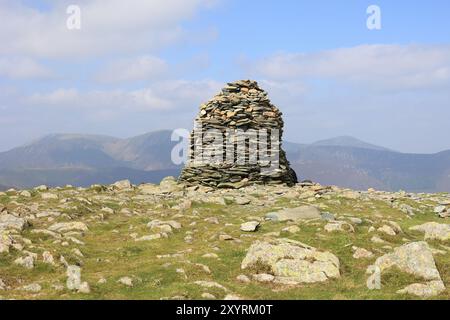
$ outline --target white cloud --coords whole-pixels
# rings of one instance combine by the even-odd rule
[[[90,111],[108,110],[117,113],[131,111],[156,111],[173,110],[199,106],[201,102],[205,101],[218,91],[222,85],[212,80],[193,81],[179,80],[165,81],[155,83],[149,87],[130,91],[116,90],[110,91],[106,90],[102,91],[98,90],[94,91],[82,92],[76,89],[59,89],[49,93],[36,93],[28,97],[22,99],[21,104],[29,106],[50,107],[61,109],[87,110]]]
[[[103,83],[109,83],[133,81],[150,80],[160,78],[166,75],[169,69],[168,64],[163,60],[157,57],[151,56],[143,56],[133,59],[120,59],[109,64],[95,76],[96,80]]]
[[[28,56],[50,58],[89,56],[106,53],[135,52],[139,50],[154,50],[181,40],[189,39],[188,32],[181,26],[182,22],[191,18],[200,10],[214,4],[216,0],[110,0],[106,2],[102,0],[76,0],[81,9],[81,30],[67,30],[66,21],[69,16],[66,12],[67,6],[73,2],[65,0],[53,3],[50,10],[41,11],[25,6],[19,2],[12,2],[0,1],[0,42],[5,45],[0,46],[0,54],[18,54]]]
[[[31,59],[27,58],[5,58],[0,57],[0,76],[13,79],[28,79],[49,78],[53,77],[53,73],[49,69],[35,61]]]
[[[447,86],[450,81],[450,46],[403,45],[363,45],[355,47],[337,49],[315,53],[279,53],[265,58],[251,65],[250,72],[271,80],[284,81],[315,79],[331,79],[337,82],[363,85],[384,90],[429,88]]]

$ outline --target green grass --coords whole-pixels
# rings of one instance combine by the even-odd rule
[[[240,206],[231,201],[225,206],[194,201],[191,208],[184,212],[182,217],[172,218],[180,213],[170,208],[180,201],[171,199],[159,201],[161,208],[156,209],[158,203],[132,200],[133,193],[129,194],[125,201],[100,200],[94,197],[106,194],[103,188],[97,188],[79,196],[93,202],[90,206],[70,195],[71,189],[59,191],[61,198],[67,191],[71,209],[58,209],[64,214],[88,224],[90,230],[80,240],[86,243],[84,247],[69,242],[69,246],[63,247],[51,237],[24,231],[22,236],[34,242],[32,251],[41,255],[44,250],[52,252],[58,261],[60,253],[71,263],[82,264],[82,281],[87,281],[91,288],[91,294],[78,294],[67,290],[57,291],[51,286],[57,283],[65,286],[66,276],[64,266],[51,266],[38,262],[33,270],[27,271],[12,262],[22,254],[13,250],[9,255],[0,255],[0,277],[15,290],[0,292],[4,298],[24,299],[156,299],[180,296],[190,299],[201,299],[201,293],[208,292],[222,299],[227,293],[218,288],[206,289],[193,283],[198,280],[214,281],[226,287],[230,292],[249,299],[414,299],[414,296],[400,295],[395,292],[418,280],[397,270],[390,270],[382,275],[382,290],[368,290],[366,286],[366,269],[379,256],[390,251],[371,241],[372,236],[376,234],[394,247],[404,244],[403,237],[409,242],[423,240],[423,234],[409,231],[409,227],[431,221],[443,222],[430,209],[409,219],[406,214],[382,201],[363,201],[332,197],[328,199],[317,199],[313,204],[322,206],[340,218],[349,216],[372,220],[377,228],[389,220],[398,222],[404,232],[394,237],[378,233],[368,233],[369,224],[366,219],[362,224],[355,226],[355,233],[338,232],[328,233],[323,230],[326,221],[319,221],[299,223],[300,230],[297,234],[281,233],[281,236],[302,242],[322,250],[330,251],[339,257],[341,277],[319,284],[292,286],[254,283],[244,284],[237,282],[236,277],[242,273],[250,276],[251,272],[241,270],[240,265],[250,245],[268,233],[278,232],[292,223],[264,221],[257,232],[243,235],[238,226],[250,217],[261,217],[278,207],[294,207],[307,204],[306,200],[279,197],[271,207]],[[136,233],[139,237],[153,233],[145,225],[153,219],[179,221],[183,226],[181,230],[176,230],[167,238],[144,242],[135,242],[131,234]],[[450,286],[450,257],[448,252],[444,255],[435,255],[436,263],[446,287]],[[357,260],[353,258],[352,246],[361,247],[375,252],[374,258]],[[44,290],[37,294],[27,293],[17,288],[33,282],[41,284]],[[44,228],[57,221],[68,221],[65,215],[48,222],[46,218],[33,221],[33,228]],[[125,275],[134,278],[134,286],[130,288],[116,282]],[[55,209],[60,205],[58,201],[49,201],[39,209]],[[217,236],[223,232],[240,241],[220,241]],[[122,207],[139,213],[131,217],[118,213]],[[28,204],[39,200],[39,195],[33,192],[32,199],[17,199]],[[203,219],[216,216],[221,221],[219,225],[208,223]],[[182,258],[178,257],[157,259],[157,255],[183,254]],[[440,241],[429,241],[431,247],[442,250]],[[102,212],[101,208],[107,206],[117,213],[110,215]],[[186,232],[192,232],[193,243],[185,243]],[[71,251],[79,247],[85,258],[79,258]],[[450,299],[450,293],[448,289],[436,299]],[[0,204],[8,205],[9,196],[0,196]],[[197,263],[207,265],[211,270],[211,275],[205,272]],[[201,257],[207,253],[217,253],[218,259]],[[417,208],[416,202],[407,200],[403,202]],[[104,221],[92,218],[100,214],[104,214]],[[105,284],[97,284],[102,277],[108,280]],[[186,277],[175,270],[179,268],[184,269]],[[258,194],[253,198],[264,199],[264,195]]]

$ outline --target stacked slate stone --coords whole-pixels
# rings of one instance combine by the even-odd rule
[[[281,147],[283,127],[282,113],[270,101],[266,92],[259,87],[257,81],[245,80],[227,84],[221,92],[208,102],[201,106],[199,114],[195,120],[197,129],[191,133],[190,142],[190,152],[187,163],[181,174],[179,180],[187,184],[196,185],[200,184],[212,187],[234,188],[251,184],[283,184],[292,185],[298,182],[295,173],[290,167],[285,154]],[[199,164],[192,161],[195,156],[195,148],[201,147],[204,152],[209,152],[209,147],[202,134],[211,128],[226,141],[231,130],[244,130],[242,131],[265,129],[270,137],[271,130],[279,132],[276,141],[267,140],[267,148],[271,149],[277,144],[279,163],[276,170],[262,171],[267,164],[261,163],[249,163],[239,164],[235,161],[231,163],[203,163]],[[248,153],[248,147],[252,142],[249,138],[246,142],[245,160],[249,160],[252,155]],[[234,156],[236,160],[239,149],[235,147]],[[222,159],[226,158],[224,146]],[[258,144],[262,139],[258,138]]]

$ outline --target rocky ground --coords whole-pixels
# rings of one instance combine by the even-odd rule
[[[95,185],[89,188],[68,187],[52,189],[43,186],[27,191],[10,190],[0,194],[0,299],[344,299],[450,299],[450,270],[450,194],[414,194],[402,192],[393,193],[371,190],[361,192],[312,184],[298,184],[292,188],[280,186],[249,186],[233,190],[182,186],[172,178],[166,178],[158,185],[131,186],[126,180],[110,186]]]

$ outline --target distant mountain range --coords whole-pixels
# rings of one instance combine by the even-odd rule
[[[0,189],[5,189],[10,187],[27,188],[42,184],[53,186],[60,186],[68,184],[79,186],[87,186],[95,183],[108,184],[123,179],[130,179],[133,183],[158,182],[164,177],[170,175],[177,176],[182,168],[173,164],[171,160],[171,151],[176,142],[171,141],[171,130],[154,132],[127,139],[93,135],[53,134],[25,145],[0,154]],[[328,185],[336,185],[362,190],[372,187],[377,189],[391,191],[402,190],[418,192],[450,192],[450,150],[434,154],[405,154],[367,143],[351,137],[338,137],[332,139],[319,141],[311,144],[301,144],[284,142],[283,146],[293,167],[300,179],[307,179]]]

